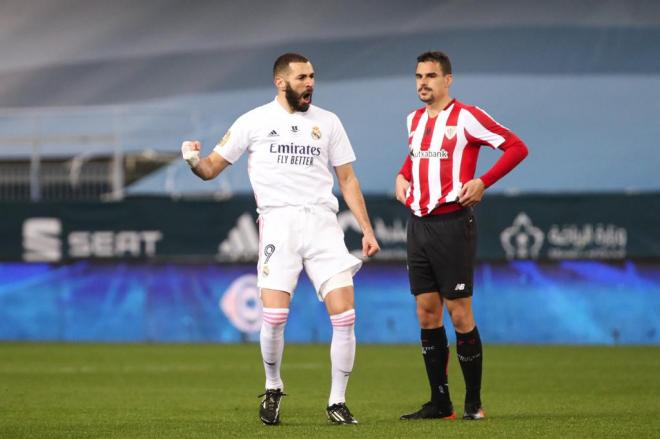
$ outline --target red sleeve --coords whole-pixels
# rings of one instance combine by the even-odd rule
[[[500,145],[499,149],[503,150],[503,154],[493,165],[487,172],[480,177],[486,187],[490,187],[492,185],[508,173],[520,163],[528,154],[528,150],[525,144],[514,133],[509,132],[505,142]]]
[[[407,155],[405,160],[401,168],[400,169],[399,174],[403,176],[407,181],[411,181],[412,179],[412,162],[409,155]]]

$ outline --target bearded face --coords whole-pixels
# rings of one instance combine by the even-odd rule
[[[313,87],[308,87],[299,93],[295,91],[292,87],[290,82],[286,82],[285,96],[287,101],[292,110],[299,112],[306,112],[309,108],[312,101]]]

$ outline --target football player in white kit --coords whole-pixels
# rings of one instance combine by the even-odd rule
[[[326,416],[331,422],[341,424],[357,424],[345,402],[345,392],[355,355],[353,275],[360,269],[361,261],[349,253],[345,245],[343,232],[337,221],[338,201],[332,192],[333,180],[329,165],[333,166],[343,198],[360,225],[363,234],[362,243],[364,256],[372,256],[380,250],[369,220],[363,196],[352,166],[355,156],[344,128],[336,115],[311,104],[315,80],[312,64],[303,55],[288,53],[279,57],[274,64],[273,74],[277,95],[275,99],[240,116],[208,156],[200,158],[201,144],[197,141],[184,141],[181,153],[196,175],[205,180],[214,178],[248,151],[248,171],[257,204],[260,241],[259,245],[258,280],[263,308],[263,319],[260,342],[266,378],[265,391],[260,406],[260,419],[265,425],[279,424],[279,412],[284,386],[280,374],[280,368],[284,344],[283,336],[291,302],[301,269],[304,267],[315,288],[319,299],[325,303],[333,328],[331,347],[332,381]]]

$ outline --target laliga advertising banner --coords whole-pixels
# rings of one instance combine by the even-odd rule
[[[249,196],[240,196],[224,201],[176,201],[168,199],[129,199],[121,202],[33,203],[3,203],[0,227],[0,260],[57,263],[89,259],[97,260],[207,262],[256,262],[259,250],[258,228],[254,200]],[[540,195],[506,196],[488,194],[476,210],[479,237],[478,258],[490,260],[530,259],[547,260],[586,259],[620,260],[625,258],[642,259],[660,257],[660,194],[614,195]],[[366,200],[370,216],[382,250],[375,259],[385,261],[405,261],[407,210],[393,199],[385,196],[369,196]],[[337,219],[344,230],[348,249],[360,254],[361,235],[358,223],[343,205]]]

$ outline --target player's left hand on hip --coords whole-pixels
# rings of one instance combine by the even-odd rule
[[[381,249],[374,235],[368,236],[365,235],[362,240],[363,250],[363,255],[369,257],[374,256]]]
[[[480,202],[483,196],[485,189],[485,185],[481,179],[477,178],[469,181],[464,184],[459,195],[459,202],[462,206],[467,207],[471,207],[475,205]]]

